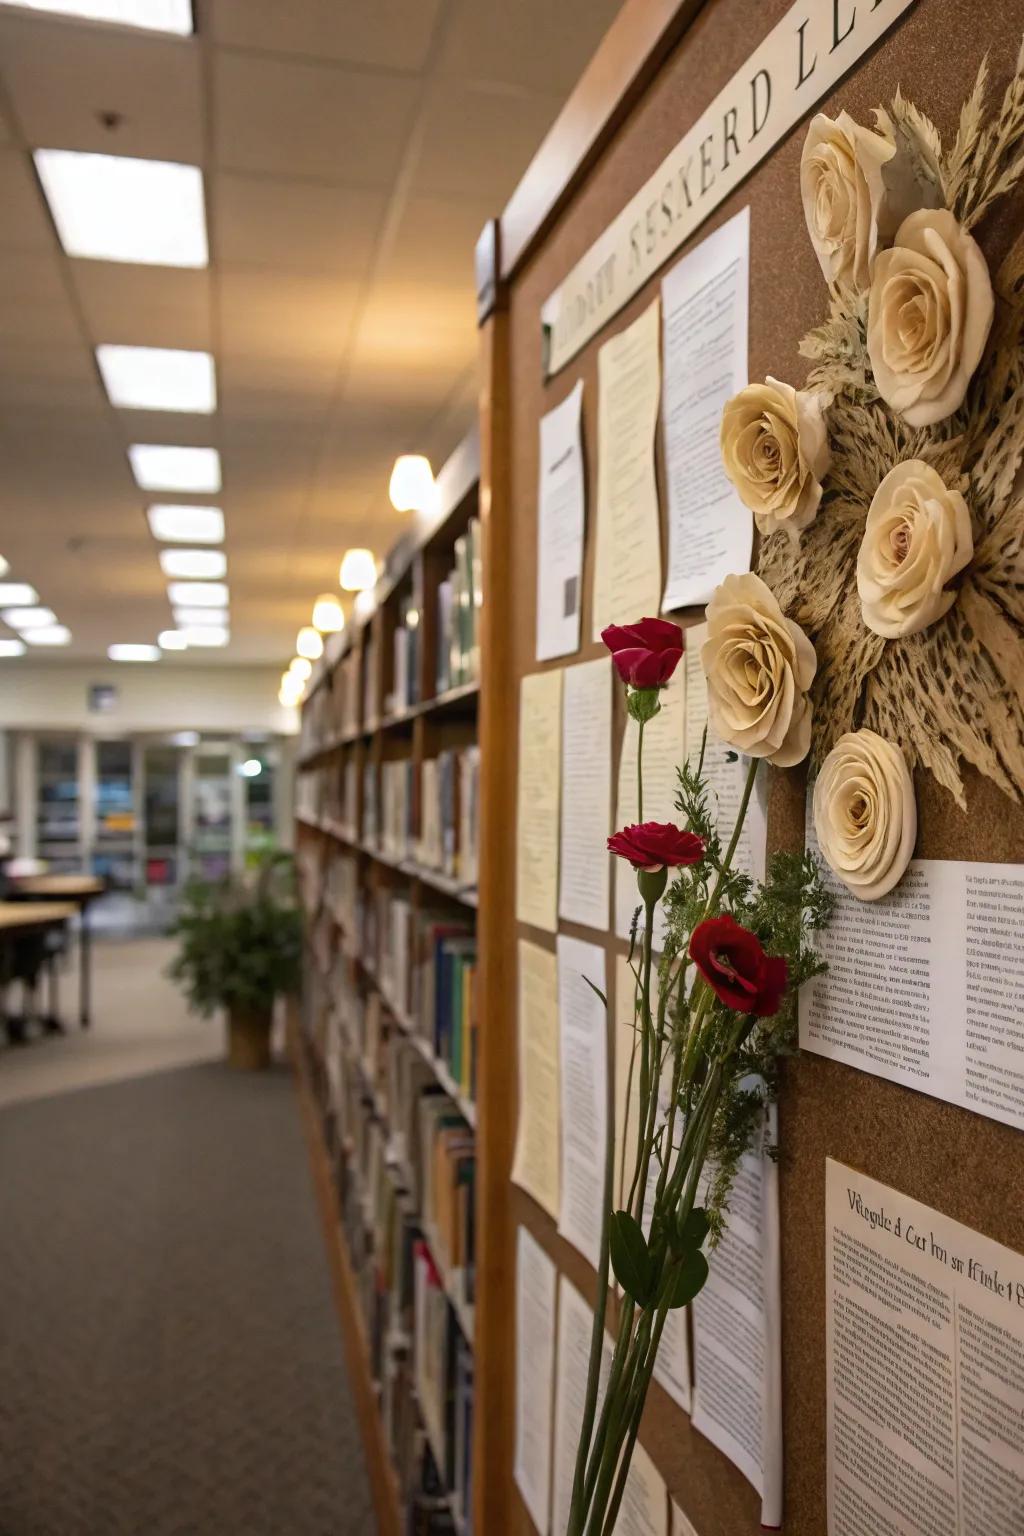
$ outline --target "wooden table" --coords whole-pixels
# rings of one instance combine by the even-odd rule
[[[19,936],[69,923],[79,909],[75,901],[63,901],[34,899],[22,901],[0,901],[0,947],[13,943]],[[59,1032],[62,1028],[57,1012],[56,973],[53,958],[49,962],[50,994],[49,1014],[43,1015],[43,1024],[52,1031]],[[25,1040],[25,1015],[21,1019],[2,1016],[12,1043]],[[6,976],[6,970],[0,970],[0,974]]]
[[[105,882],[99,877],[84,874],[66,873],[55,873],[21,877],[11,880],[9,894],[17,902],[30,902],[34,905],[55,901],[72,903],[74,908],[80,912],[79,940],[80,992],[80,1027],[87,1028],[91,1023],[91,933],[88,918],[89,903],[105,891]]]

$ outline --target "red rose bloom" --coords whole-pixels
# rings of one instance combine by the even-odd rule
[[[635,868],[649,871],[667,867],[687,866],[699,862],[704,853],[704,842],[699,836],[669,823],[645,822],[628,826],[608,839],[608,850],[629,861]]]
[[[721,1001],[738,1012],[763,1017],[774,1015],[778,1011],[787,980],[787,967],[785,959],[767,955],[756,935],[738,924],[728,913],[705,920],[696,927],[691,937],[689,953],[697,968]]]
[[[648,616],[634,624],[626,626],[609,626],[602,631],[602,640],[612,654],[614,664],[622,680],[635,689],[651,689],[665,685],[672,676],[683,653],[683,637],[680,627],[670,621]]]

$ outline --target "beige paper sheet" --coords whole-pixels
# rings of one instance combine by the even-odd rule
[[[517,1136],[512,1179],[557,1220],[559,1212],[559,1141],[560,1119],[559,1082],[559,1028],[556,954],[522,939],[518,947],[519,992],[518,1005],[518,1050],[519,1092]]]
[[[644,800],[643,820],[681,824],[675,805],[678,788],[678,770],[686,757],[686,670],[681,661],[675,674],[661,694],[661,711],[645,726],[643,761]],[[617,830],[638,820],[637,778],[638,772],[637,750],[639,727],[634,719],[627,717],[618,774],[615,826]],[[615,859],[615,932],[620,937],[628,937],[634,911],[640,903],[635,872],[625,860]],[[655,931],[656,945],[662,928],[660,912]]]
[[[524,676],[521,681],[519,729],[516,920],[553,933],[557,928],[561,742],[562,669]]]

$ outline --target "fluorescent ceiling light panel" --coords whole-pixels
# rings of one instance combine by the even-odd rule
[[[177,629],[161,631],[158,637],[158,644],[161,649],[167,651],[182,651],[187,649],[187,642],[183,634]]]
[[[9,562],[0,554],[0,577],[4,577],[8,574],[10,567]]]
[[[230,638],[228,629],[223,626],[197,626],[187,627],[184,631],[188,647],[221,647],[227,645]]]
[[[205,608],[186,607],[173,609],[174,624],[180,631],[195,626],[207,626],[212,625],[227,626],[229,618],[228,610],[224,608]]]
[[[181,36],[192,35],[193,25],[190,0],[4,0],[7,5],[35,11],[77,18],[111,23]]]
[[[165,542],[214,544],[222,542],[224,537],[224,518],[222,510],[216,507],[167,504],[153,504],[146,511],[151,532],[156,539]]]
[[[226,574],[226,555],[221,550],[187,549],[172,549],[160,551],[159,562],[165,577],[207,580],[221,578]]]
[[[127,449],[135,480],[142,489],[199,493],[219,492],[221,486],[220,458],[216,449],[208,447],[183,447],[166,445],[134,444]]]
[[[112,661],[137,663],[158,661],[162,655],[159,646],[147,644],[129,643],[115,643],[108,647],[108,658]]]
[[[228,588],[222,581],[173,581],[168,584],[168,597],[172,607],[225,608],[230,600]]]
[[[202,171],[197,167],[172,162],[53,149],[36,149],[33,158],[63,247],[68,256],[113,261],[188,268],[206,268],[208,260]]]
[[[16,639],[0,639],[0,658],[10,658],[22,655],[25,651],[25,645],[23,641]]]
[[[54,624],[25,631],[24,639],[32,645],[51,646],[64,646],[71,642],[71,632],[66,626]]]
[[[0,613],[0,617],[10,628],[23,632],[36,628],[51,626],[56,622],[56,616],[51,609],[40,607],[15,607],[5,609]]]
[[[39,600],[38,593],[29,583],[10,582],[12,583],[0,583],[0,607],[26,607],[37,604]]]
[[[106,344],[96,347],[97,362],[111,405],[124,408],[175,411],[211,414],[217,407],[214,360],[210,354],[202,351]]]

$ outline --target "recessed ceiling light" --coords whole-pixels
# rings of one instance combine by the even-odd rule
[[[183,578],[207,580],[220,578],[225,575],[227,563],[225,554],[221,550],[199,549],[170,549],[159,552],[159,563],[165,576],[173,578]]]
[[[6,4],[31,10],[84,19],[101,21],[182,36],[192,35],[193,27],[190,0],[6,0]]]
[[[51,609],[40,607],[14,607],[4,609],[0,614],[0,618],[11,628],[24,632],[34,628],[52,626],[56,621],[56,616]]]
[[[216,449],[208,447],[188,447],[142,444],[132,444],[127,451],[137,484],[143,489],[199,493],[218,492],[221,487],[220,457]]]
[[[145,662],[154,662],[160,659],[161,651],[158,645],[131,643],[115,643],[108,647],[108,658],[113,661],[138,663]]]
[[[188,647],[221,647],[228,644],[230,637],[229,630],[223,626],[187,626],[184,631]]]
[[[361,548],[353,548],[346,551],[339,568],[339,584],[343,590],[357,592],[372,588],[377,582],[377,569],[375,557],[369,549]]]
[[[174,623],[180,631],[196,626],[208,626],[212,625],[227,626],[229,618],[228,610],[222,607],[216,608],[179,607],[173,610]]]
[[[208,608],[228,606],[229,594],[227,585],[219,581],[171,581],[168,585],[168,597],[172,607],[189,606]]]
[[[224,519],[222,510],[216,507],[167,504],[153,504],[146,511],[152,535],[162,542],[194,543],[221,543],[224,537]]]
[[[213,357],[207,352],[137,346],[102,344],[96,347],[97,362],[111,404],[117,407],[154,410],[182,411],[209,414],[216,410],[216,383]]]
[[[200,167],[164,161],[53,149],[36,149],[33,157],[63,248],[69,256],[104,260],[203,269],[208,265],[203,179]]]
[[[0,554],[0,577],[6,576],[10,568],[9,562]]]
[[[0,658],[10,658],[22,655],[25,651],[25,645],[23,641],[16,639],[0,639]]]
[[[0,583],[0,606],[9,607],[25,607],[39,603],[37,591],[28,583],[11,582],[13,583]]]
[[[187,642],[183,634],[178,629],[171,629],[160,632],[158,636],[158,644],[161,649],[167,651],[182,651],[187,649]]]
[[[66,626],[55,624],[26,630],[24,636],[25,640],[32,645],[55,646],[63,646],[69,644],[72,638],[70,630]]]

